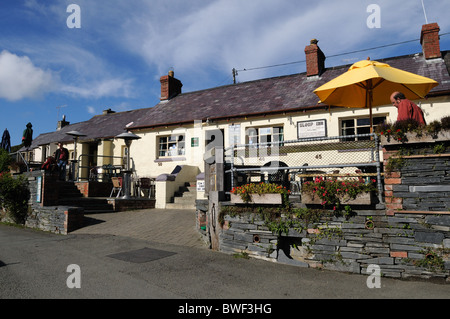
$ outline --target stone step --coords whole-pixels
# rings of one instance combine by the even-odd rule
[[[83,195],[75,185],[73,182],[60,182],[57,184],[58,188],[58,192],[60,197],[82,197]]]
[[[196,193],[196,187],[194,186],[182,186],[184,187],[180,187],[178,191],[175,192],[175,196],[180,196],[185,193]]]
[[[107,199],[103,198],[88,198],[83,197],[79,198],[63,198],[58,200],[58,205],[67,206],[79,207],[84,208],[86,214],[90,213],[109,212],[113,212],[114,210],[113,205],[109,204],[108,203]]]
[[[196,198],[197,194],[196,192],[183,192],[185,193],[181,193],[175,194],[174,198]]]
[[[195,209],[195,202],[193,203],[182,203],[184,204],[178,203],[166,203],[166,209]]]
[[[184,197],[174,197],[174,199],[173,203],[179,203],[181,204],[186,203],[190,203],[195,204],[196,196],[186,196],[188,197],[182,196]]]

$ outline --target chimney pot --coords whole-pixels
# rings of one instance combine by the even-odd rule
[[[317,39],[313,39],[310,41],[310,45],[305,47],[306,62],[307,76],[313,76],[321,74],[325,68],[325,61],[326,57],[317,44],[319,42]]]
[[[172,98],[181,93],[182,84],[179,80],[174,77],[174,71],[170,70],[168,74],[169,75],[163,76],[160,78],[161,88],[161,95],[160,100],[163,101],[168,100]]]
[[[66,121],[66,117],[67,116],[63,115],[62,120],[57,122],[57,129],[58,131],[62,129],[64,127],[70,124],[70,122]]]
[[[109,109],[103,110],[102,114],[105,115],[113,113],[115,113],[115,111],[113,111],[110,107]]]
[[[420,41],[425,59],[441,58],[441,55],[439,39],[439,34],[440,28],[437,23],[429,23],[431,24],[426,24],[422,26]]]

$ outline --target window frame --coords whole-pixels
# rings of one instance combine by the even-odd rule
[[[284,140],[284,125],[280,124],[280,125],[261,126],[247,127],[245,131],[245,139],[247,144],[253,147],[256,147],[255,144],[258,145],[262,143],[268,143],[264,146],[267,147],[274,146],[271,144],[275,144],[282,147]],[[261,133],[262,130],[270,130],[269,134],[266,133],[262,134]],[[276,128],[280,130],[277,132],[273,132]],[[257,134],[253,134],[254,131]],[[265,139],[261,138],[265,137]],[[281,135],[281,140],[280,138]]]
[[[186,152],[186,134],[172,134],[170,135],[166,135],[158,136],[157,150],[158,158],[172,158],[176,157],[185,156]],[[162,148],[161,145],[165,145],[167,147]],[[163,142],[162,141],[163,139],[167,139]]]
[[[364,116],[350,117],[344,117],[339,119],[339,135],[343,137],[341,141],[351,141],[366,140],[370,137],[364,138],[345,138],[345,136],[348,136],[362,134],[368,134],[370,131],[370,116]],[[375,126],[387,120],[388,116],[387,114],[378,114],[372,117],[373,122],[374,127]],[[344,127],[344,122],[348,122],[353,120],[353,126]],[[362,120],[368,120],[369,124],[358,124],[358,121]],[[369,129],[368,132],[358,133],[358,129]],[[353,130],[352,134],[347,133],[348,130]]]

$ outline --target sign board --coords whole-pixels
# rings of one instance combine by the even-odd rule
[[[36,202],[40,203],[41,201],[42,185],[42,176],[38,176],[36,179],[37,183],[36,192]]]
[[[192,137],[191,140],[191,147],[198,147],[199,145],[199,138],[197,137]]]
[[[205,190],[205,181],[203,180],[198,180],[196,181],[197,191],[204,192]]]
[[[303,121],[297,122],[297,133],[298,139],[310,138],[317,137],[326,137],[327,135],[326,119],[321,119],[319,120]]]

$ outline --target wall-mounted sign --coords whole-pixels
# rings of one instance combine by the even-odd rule
[[[191,147],[198,147],[199,145],[199,138],[197,137],[192,137],[191,140]]]
[[[204,192],[205,190],[205,181],[203,180],[198,180],[196,181],[197,191]]]
[[[36,194],[36,202],[39,203],[41,202],[42,185],[42,176],[38,176],[36,180],[37,181]]]
[[[320,120],[303,121],[297,122],[297,131],[298,139],[310,138],[317,137],[326,137],[327,135],[327,129],[326,122],[325,118]]]

